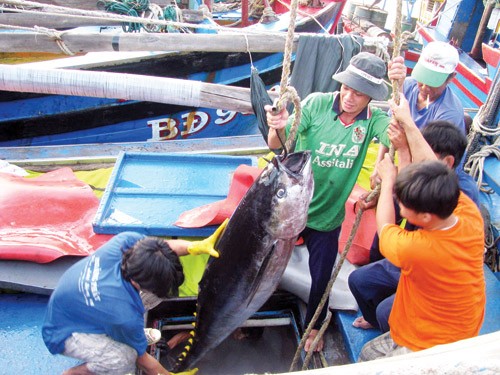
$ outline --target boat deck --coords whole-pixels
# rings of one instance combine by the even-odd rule
[[[336,311],[335,314],[337,322],[345,342],[347,352],[351,361],[356,362],[359,355],[364,344],[380,334],[379,329],[372,329],[366,330],[358,329],[352,326],[353,321],[360,315],[359,313],[342,311]],[[486,292],[487,296],[485,317],[480,334],[481,335],[500,331],[500,319],[497,317],[500,310],[500,279],[488,268],[484,266],[486,285]]]
[[[215,350],[198,364],[204,375],[222,374],[271,373],[288,372],[300,337],[301,329],[297,323],[301,312],[293,307],[297,298],[288,293],[278,292],[271,299],[256,316],[249,320],[250,329],[246,338],[237,338],[233,335],[229,337]],[[76,365],[79,361],[60,355],[52,356],[46,348],[41,337],[41,329],[49,296],[26,293],[15,294],[0,294],[0,350],[3,359],[0,368],[0,374],[52,374],[61,373],[66,369]],[[340,365],[350,363],[340,333],[334,321],[325,333],[325,345],[324,358],[329,365]],[[148,314],[150,323],[167,311],[175,309],[184,313],[184,318],[192,318],[196,300],[192,298],[182,298],[175,301],[165,302]],[[254,324],[257,319],[266,320],[265,324]],[[317,357],[313,362],[318,368],[321,362]],[[161,349],[157,347],[159,356]],[[164,330],[164,337],[168,337]],[[183,325],[176,328],[182,329]],[[165,310],[165,306],[171,306]]]
[[[0,373],[26,374],[30,373],[45,374],[61,373],[64,369],[76,365],[77,361],[60,355],[52,356],[45,347],[41,335],[41,327],[45,314],[48,296],[26,293],[0,294],[0,350],[3,359],[0,368]],[[234,374],[272,372],[287,372],[297,345],[300,326],[288,319],[286,324],[270,324],[255,337],[239,340],[230,336],[213,355],[200,365],[207,367],[203,374]],[[325,345],[324,356],[329,366],[340,365],[355,362],[364,344],[379,334],[378,330],[364,330],[353,328],[352,323],[359,313],[343,311],[334,311],[335,319],[325,333]],[[500,280],[485,266],[487,297],[485,320],[480,335],[500,331],[500,321],[497,316],[500,309]],[[273,297],[288,305],[274,305],[269,318],[274,318],[273,314],[289,305],[290,297],[278,294]],[[192,316],[195,300],[187,298],[182,303],[185,307],[184,316]],[[168,303],[163,303],[149,318],[150,323],[155,319],[162,316]],[[293,311],[294,320],[301,315],[300,309]],[[178,307],[171,303],[170,308]],[[283,319],[283,315],[276,318]]]

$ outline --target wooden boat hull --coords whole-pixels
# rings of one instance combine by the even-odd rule
[[[199,109],[158,103],[64,95],[49,95],[31,94],[1,91],[0,98],[0,146],[18,146],[123,142],[154,140],[163,140],[256,134],[255,116],[211,109]],[[247,84],[250,70],[248,55],[241,53],[228,55],[220,53],[188,53],[184,54],[172,53],[153,59],[148,59],[107,67],[90,69],[126,73],[145,74],[243,86]],[[262,69],[264,79],[270,83],[279,80],[282,54],[255,54],[254,59],[255,66]]]
[[[250,135],[259,133],[254,115],[203,108],[194,108],[147,102],[129,101],[118,99],[90,98],[75,96],[28,94],[2,91],[0,95],[0,146],[32,146],[143,141],[152,140],[156,141],[204,138],[209,137]],[[283,55],[279,53],[233,53],[195,52],[183,53],[173,52],[134,61],[95,66],[87,69],[95,70],[187,79],[195,81],[249,87],[250,62],[256,67],[267,86],[280,81]],[[301,17],[296,28],[296,32],[328,32],[336,23],[346,1],[329,0],[324,8],[313,10],[309,7],[300,10],[315,17]],[[259,24],[248,26],[253,30],[270,32],[287,30],[289,20],[287,14],[283,14],[279,21],[267,25]]]
[[[0,340],[0,351],[5,354],[0,370],[9,369],[8,373],[47,373],[60,372],[78,363],[69,358],[50,355],[43,344],[39,328],[45,312],[47,297],[28,294],[14,295],[0,294],[0,330],[5,336],[4,340]],[[26,268],[26,262],[6,261],[0,261],[0,274],[3,278],[16,272],[24,278],[36,279],[42,273],[49,273],[53,276],[52,280],[44,280],[42,285],[52,287],[60,275],[72,262],[72,258],[60,258],[56,262],[46,265],[30,264],[30,268]],[[334,315],[338,320],[338,325],[352,330],[346,333],[345,344],[352,361],[356,358],[363,343],[370,337],[367,331],[357,330],[351,326],[356,315],[345,311],[334,311]],[[498,311],[500,283],[490,271],[487,280],[487,311],[483,328],[482,334],[498,331],[500,322],[498,318]],[[173,315],[172,309],[165,313],[164,308],[171,308],[170,301],[159,306],[159,310],[154,310],[148,316],[152,319]],[[26,287],[25,291],[33,293],[50,294],[50,288],[43,289],[34,285]],[[324,369],[325,374],[334,371],[343,371],[341,366],[333,369],[329,368]],[[28,369],[25,361],[19,359],[30,358]],[[0,286],[9,287],[4,278]],[[31,148],[27,146],[26,150],[28,159]],[[192,311],[184,311],[183,316],[190,315]],[[13,346],[12,336],[17,338],[13,342],[20,347]],[[328,362],[338,364],[338,357],[334,357],[335,362]],[[270,351],[268,356],[270,360],[274,359]],[[171,143],[193,142],[186,140]],[[213,143],[215,149],[219,143]],[[66,154],[66,159],[71,155]]]

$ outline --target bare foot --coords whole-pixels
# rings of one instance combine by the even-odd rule
[[[314,329],[312,329],[307,339],[304,348],[305,352],[309,352],[313,342],[319,331],[320,330]],[[319,352],[323,350],[324,344],[324,342],[322,336],[319,340],[317,345],[314,351]]]
[[[374,328],[369,322],[365,320],[363,316],[359,316],[361,317],[356,318],[352,324],[354,327],[362,329],[369,329]]]

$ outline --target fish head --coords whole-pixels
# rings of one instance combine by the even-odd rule
[[[272,214],[267,229],[275,238],[284,239],[291,239],[298,236],[301,231],[305,228],[307,222],[308,210],[314,189],[314,185],[310,151],[303,151],[275,156],[261,176],[261,181],[274,185],[271,191],[273,195],[271,203],[273,207]]]

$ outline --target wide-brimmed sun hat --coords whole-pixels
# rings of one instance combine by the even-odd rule
[[[388,95],[388,88],[384,80],[386,73],[386,66],[384,61],[380,58],[369,52],[361,52],[351,58],[349,66],[342,72],[333,75],[332,78],[343,84],[376,100],[385,100]]]
[[[449,75],[455,71],[459,61],[459,55],[456,48],[447,43],[438,41],[434,42],[431,42],[423,49],[418,61],[413,70],[411,76],[419,82],[431,87],[438,87],[444,84]]]

